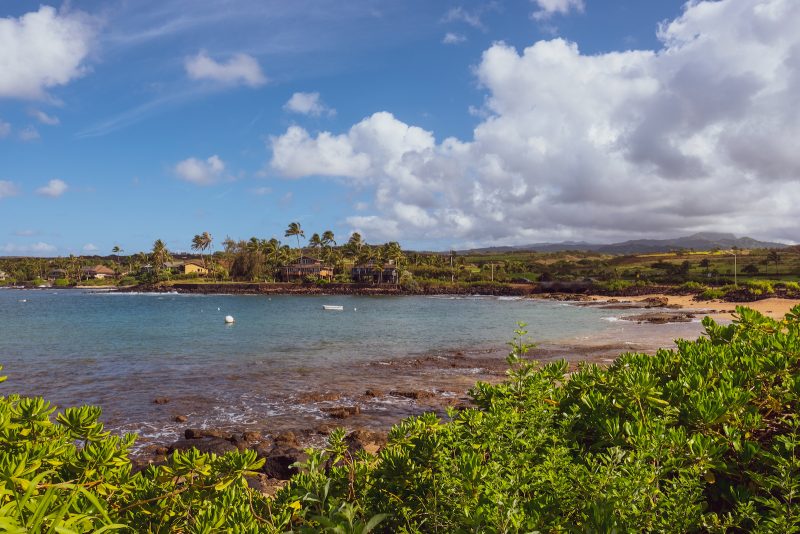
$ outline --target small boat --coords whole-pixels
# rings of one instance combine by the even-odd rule
[[[323,305],[323,309],[329,311],[343,311],[344,307],[345,306],[339,305]]]

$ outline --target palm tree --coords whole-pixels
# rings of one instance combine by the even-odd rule
[[[203,264],[206,269],[208,268],[205,255],[202,253],[211,247],[213,240],[212,236],[208,232],[204,232],[201,234],[195,235],[192,241],[191,248],[196,251],[200,252],[203,260]]]
[[[322,240],[319,235],[318,233],[314,233],[309,240],[308,246],[313,250],[322,248],[323,244]]]
[[[350,249],[352,255],[356,256],[360,255],[362,249],[365,244],[361,236],[358,232],[354,232],[349,239],[347,245],[348,249]]]
[[[166,263],[172,259],[169,251],[164,243],[161,239],[157,239],[154,243],[151,253],[151,259],[153,263],[153,267],[158,275],[164,268]]]
[[[322,246],[336,246],[336,243],[333,231],[327,229],[322,236]]]
[[[297,245],[298,251],[300,248],[300,237],[306,238],[305,237],[304,231],[303,231],[299,222],[291,222],[285,232],[285,237],[295,236],[297,240]]]

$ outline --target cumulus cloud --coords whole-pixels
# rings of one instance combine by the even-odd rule
[[[18,255],[46,255],[55,253],[57,250],[56,246],[43,242],[38,242],[30,244],[23,244],[9,243],[0,248],[1,251],[7,254]]]
[[[660,26],[661,49],[582,55],[577,44],[562,39],[542,40],[521,51],[500,42],[486,50],[474,72],[487,93],[484,105],[488,116],[475,128],[471,140],[448,138],[437,142],[433,133],[403,122],[386,112],[374,113],[342,133],[323,132],[313,135],[296,125],[271,140],[272,168],[287,177],[337,176],[356,187],[374,189],[376,214],[350,218],[352,226],[374,231],[376,238],[395,237],[395,223],[406,238],[515,243],[543,239],[614,239],[635,235],[668,235],[699,230],[721,230],[787,240],[796,239],[796,213],[800,190],[800,155],[793,141],[800,138],[800,115],[792,112],[800,103],[800,2],[789,0],[688,2],[681,16]]]
[[[65,193],[68,189],[68,185],[63,181],[59,179],[51,179],[46,185],[36,189],[36,193],[41,196],[46,196],[55,198],[59,197]]]
[[[302,92],[295,92],[284,106],[285,110],[295,113],[317,117],[323,114],[331,116],[335,115],[336,111],[328,107],[321,101],[320,94],[317,92],[306,93]]]
[[[224,178],[225,166],[224,162],[215,154],[205,160],[200,160],[192,157],[179,162],[175,166],[174,170],[178,177],[183,180],[198,185],[205,186],[215,184]]]
[[[466,41],[466,37],[464,35],[451,32],[447,32],[443,38],[442,41],[443,44],[458,44],[462,43]]]
[[[86,243],[81,249],[85,252],[96,252],[100,249],[97,246],[91,243]]]
[[[85,13],[63,9],[59,11],[49,6],[41,6],[38,11],[27,13],[18,18],[8,17],[0,19],[0,73],[0,97],[27,99],[42,99],[47,97],[47,89],[63,85],[84,75],[88,70],[85,61],[90,51],[96,31],[96,22]]]
[[[539,9],[532,14],[532,18],[539,20],[547,19],[556,14],[566,15],[571,11],[583,12],[585,8],[584,0],[534,0]]]
[[[40,135],[38,131],[35,127],[29,125],[19,132],[19,138],[24,141],[32,141],[40,139]]]
[[[11,124],[5,121],[0,118],[0,138],[2,138],[7,137],[11,132],[11,128],[12,130]]]
[[[260,87],[267,83],[267,78],[263,73],[258,62],[254,57],[242,53],[233,55],[227,62],[218,62],[208,56],[205,51],[201,51],[195,56],[186,58],[184,65],[188,76],[195,80],[208,80],[227,85],[245,85],[251,87]]]
[[[0,180],[0,199],[15,196],[19,193],[19,189],[15,183],[10,181],[4,180]]]
[[[58,117],[49,115],[41,110],[36,109],[32,109],[28,111],[30,115],[35,118],[41,123],[47,125],[55,126],[60,124],[60,121]]]

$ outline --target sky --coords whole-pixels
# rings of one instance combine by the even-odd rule
[[[282,237],[288,222],[299,221],[307,235],[332,229],[340,242],[358,230],[370,244],[398,240],[405,248],[438,249],[564,241],[612,242],[626,239],[672,237],[702,230],[796,243],[800,179],[800,2],[793,0],[646,1],[636,0],[347,0],[101,0],[63,2],[4,0],[0,5],[0,255],[108,254],[115,245],[130,253],[148,249],[160,238],[174,251],[188,251],[192,236],[207,230],[219,245],[227,235],[235,239]]]

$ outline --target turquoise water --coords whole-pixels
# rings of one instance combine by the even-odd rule
[[[100,404],[111,427],[157,434],[176,413],[189,413],[204,424],[263,424],[281,416],[284,423],[301,413],[315,416],[293,400],[298,392],[321,391],[346,385],[355,391],[373,382],[377,362],[447,350],[473,350],[501,347],[512,335],[517,321],[525,321],[532,336],[539,341],[567,341],[598,335],[614,326],[608,318],[618,312],[534,300],[481,297],[234,296],[159,294],[132,294],[67,290],[0,290],[0,359],[10,380],[0,386],[0,391],[42,395],[60,405]],[[344,312],[323,311],[323,304],[343,305]],[[167,407],[153,405],[154,397],[169,396]],[[224,324],[226,314],[236,317],[233,326]],[[380,379],[391,381],[391,372]]]

